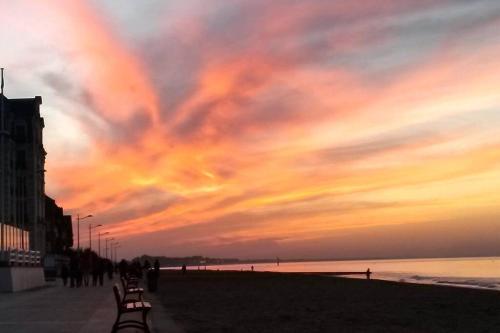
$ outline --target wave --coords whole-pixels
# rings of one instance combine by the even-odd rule
[[[377,279],[393,281],[405,283],[430,284],[452,286],[479,289],[500,290],[500,278],[465,278],[443,277],[419,275],[414,275],[391,273],[384,274],[382,273],[373,277]]]

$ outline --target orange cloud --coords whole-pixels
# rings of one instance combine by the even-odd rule
[[[88,152],[80,159],[58,163],[49,159],[48,188],[66,208],[74,212],[92,212],[116,238],[132,240],[157,233],[173,241],[178,250],[188,254],[193,244],[205,244],[207,249],[234,243],[259,244],[260,240],[274,244],[309,242],[360,229],[399,227],[411,229],[417,223],[447,220],[467,215],[472,222],[478,216],[493,214],[500,202],[492,187],[498,185],[499,141],[494,134],[500,120],[494,111],[500,106],[496,91],[500,81],[496,68],[499,49],[489,44],[471,52],[449,35],[435,37],[432,31],[415,30],[416,15],[434,15],[448,8],[442,3],[431,5],[419,2],[371,1],[362,6],[328,1],[272,4],[242,1],[224,11],[206,12],[197,7],[185,17],[175,18],[148,40],[127,39],[115,21],[106,19],[105,13],[85,2],[60,2],[52,9],[52,32],[72,69],[80,93],[71,96],[74,107],[85,110],[75,115],[90,140]],[[415,36],[447,47],[428,47],[427,52],[412,48],[403,56],[386,51]],[[142,240],[145,249],[163,249],[164,243],[159,239],[154,245]],[[473,33],[481,33],[485,28],[480,26]]]

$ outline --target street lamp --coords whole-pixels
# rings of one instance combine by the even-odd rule
[[[119,242],[113,242],[113,244],[112,242],[110,246],[111,254],[110,252],[111,260],[116,262],[116,251],[117,250],[113,251],[114,247],[118,246],[119,244]],[[115,254],[115,256],[114,260],[113,259],[113,254]]]
[[[105,232],[103,233],[99,232],[98,235],[98,254],[100,258],[101,254],[100,251],[101,247],[100,243],[101,235],[105,235],[110,233],[109,232]]]
[[[105,258],[108,259],[108,241],[115,240],[115,238],[106,238],[105,241]]]
[[[77,214],[77,249],[81,248],[80,247],[80,237],[79,233],[80,225],[80,221],[85,219],[88,218],[92,217],[94,216],[90,214],[84,217],[80,218],[80,216],[81,215]]]
[[[90,251],[92,251],[91,233],[92,229],[94,229],[102,226],[102,224],[99,224],[95,226],[92,226],[92,224],[89,224],[89,243]]]
[[[118,248],[122,247],[119,245],[115,247],[114,248],[115,262],[117,262],[117,248]]]

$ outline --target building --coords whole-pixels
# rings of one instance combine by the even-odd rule
[[[7,237],[13,238],[5,230],[10,229],[21,229],[29,232],[29,240],[16,241],[26,250],[27,245],[30,250],[40,250],[42,257],[45,253],[46,245],[45,202],[45,188],[44,171],[46,153],[43,146],[42,134],[44,126],[44,121],[40,114],[41,97],[17,99],[8,99],[1,94],[0,99],[0,222],[9,227],[2,227],[2,243],[4,247],[7,242]],[[26,233],[20,232],[21,237]]]
[[[46,254],[58,254],[62,255],[69,248],[73,246],[72,221],[70,215],[64,215],[63,208],[58,206],[55,201],[55,200],[45,195],[45,212],[46,234]]]

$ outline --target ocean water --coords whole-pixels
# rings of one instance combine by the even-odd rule
[[[328,272],[365,271],[369,268],[373,272],[372,279],[376,279],[412,283],[444,285],[473,288],[491,289],[500,290],[500,257],[481,257],[477,258],[444,258],[420,259],[374,260],[330,261],[286,262],[281,262],[279,266],[275,263],[263,263],[228,265],[207,266],[207,269],[234,270],[250,270],[253,264],[255,271],[298,272]],[[348,276],[354,278],[366,278],[363,276]]]

